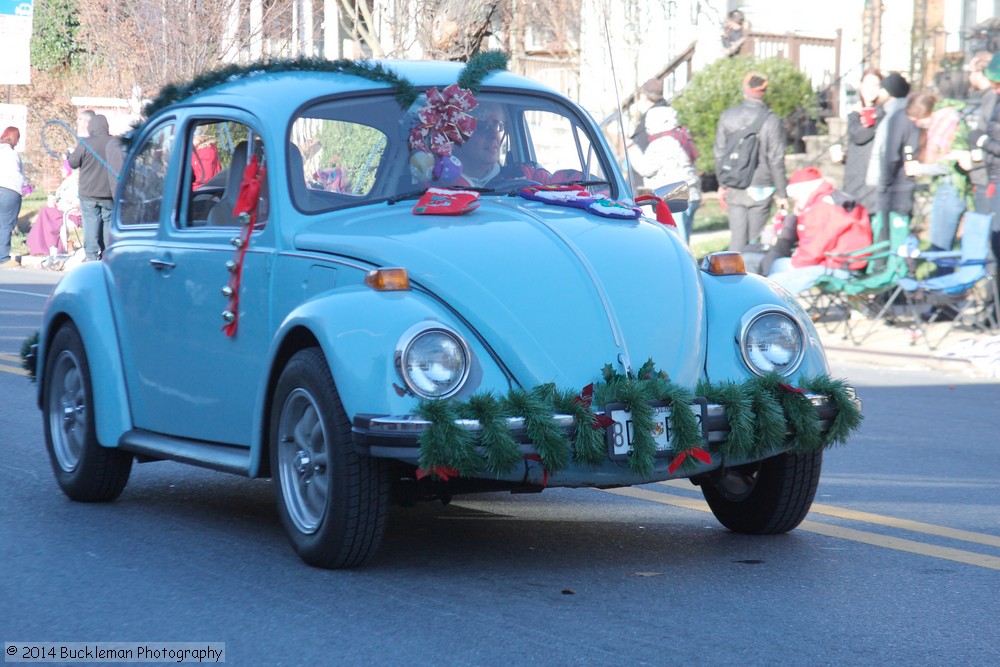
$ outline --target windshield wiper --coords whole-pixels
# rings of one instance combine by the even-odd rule
[[[424,187],[424,188],[405,193],[400,194],[387,198],[387,205],[393,205],[400,201],[421,196],[426,193],[428,188]]]
[[[558,183],[561,185],[579,185],[584,187],[588,187],[602,185],[606,185],[610,186],[612,184],[606,180],[571,180],[563,183]]]

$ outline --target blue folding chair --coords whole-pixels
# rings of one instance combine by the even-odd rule
[[[917,334],[912,341],[922,337],[929,349],[935,349],[957,324],[984,330],[995,330],[999,326],[997,311],[1000,306],[1000,297],[991,265],[995,260],[990,258],[990,233],[993,214],[967,212],[964,218],[959,251],[923,252],[916,257],[917,262],[933,262],[939,269],[954,268],[952,272],[921,280],[908,277],[900,279],[894,301],[898,294],[904,295],[913,319],[912,327]],[[942,336],[933,342],[927,335],[928,325],[941,321],[945,315],[950,316],[950,321]]]

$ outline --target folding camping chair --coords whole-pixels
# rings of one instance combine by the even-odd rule
[[[992,265],[995,260],[990,258],[990,237],[993,214],[967,212],[963,220],[960,252],[946,251],[922,253],[915,258],[919,262],[932,262],[939,268],[954,268],[953,272],[921,280],[909,277],[900,279],[894,298],[900,294],[905,296],[912,319],[911,326],[917,335],[912,339],[923,338],[929,349],[937,348],[955,326],[967,326],[987,331],[1000,327],[997,310],[1000,306],[1000,298]],[[928,335],[928,326],[936,322],[947,323],[942,336],[932,340]],[[942,315],[950,310],[950,322],[941,321]]]
[[[869,246],[847,253],[828,253],[829,257],[845,260],[844,265],[860,260],[868,260],[865,269],[854,272],[846,278],[829,275],[821,276],[815,286],[819,291],[812,300],[811,307],[816,320],[831,321],[826,315],[833,310],[841,310],[847,314],[843,321],[845,329],[844,337],[859,346],[892,312],[899,280],[907,275],[908,270],[906,244],[910,234],[909,217],[889,213],[889,240],[876,242]],[[858,337],[851,316],[851,312],[858,312],[869,320],[868,328]],[[884,213],[879,212],[871,218],[873,238],[879,238],[885,221]]]

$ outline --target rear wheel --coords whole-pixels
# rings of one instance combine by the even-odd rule
[[[342,406],[325,358],[317,348],[310,348],[293,355],[277,382],[271,413],[270,448],[274,491],[281,521],[295,550],[306,563],[322,568],[340,568],[360,565],[374,555],[382,538],[389,506],[389,484],[385,464],[379,460],[357,454],[353,446],[350,423]]]
[[[111,501],[121,494],[129,478],[133,459],[132,454],[118,449],[102,447],[97,440],[94,413],[92,385],[89,364],[79,332],[72,324],[65,324],[56,334],[46,356],[43,407],[46,444],[57,482],[64,493],[73,500],[85,502]]]
[[[786,453],[755,463],[723,470],[719,478],[702,483],[702,492],[716,518],[726,527],[736,532],[751,534],[775,534],[787,532],[799,525],[809,511],[816,492],[822,465],[822,452],[803,453]]]

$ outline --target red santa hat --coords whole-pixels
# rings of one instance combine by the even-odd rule
[[[815,167],[809,167],[800,169],[793,172],[788,181],[788,185],[792,185],[817,180],[822,180],[823,177],[820,171]]]

